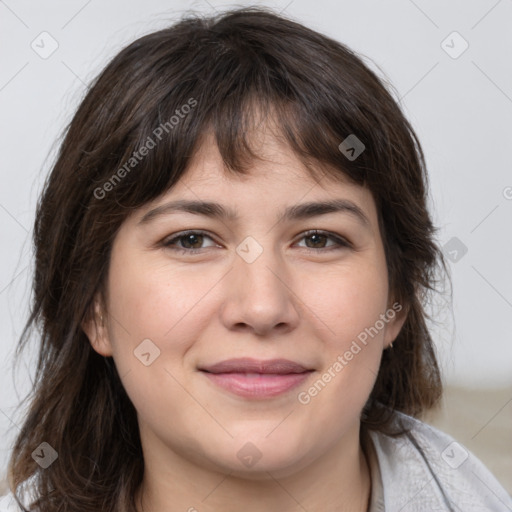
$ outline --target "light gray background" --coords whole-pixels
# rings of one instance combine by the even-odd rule
[[[432,328],[448,384],[478,388],[509,387],[512,400],[512,172],[510,152],[512,141],[512,0],[436,1],[405,0],[383,1],[286,0],[265,3],[344,43],[362,54],[370,67],[393,84],[425,150],[431,183],[431,208],[442,246],[455,237],[468,249],[466,254],[451,252],[454,293],[453,312],[440,300]],[[11,358],[27,314],[32,268],[31,235],[35,204],[56,149],[56,140],[85,92],[86,85],[121,48],[139,36],[167,25],[189,9],[210,13],[235,5],[203,0],[194,2],[150,0],[101,2],[97,0],[47,1],[0,0],[0,104],[1,108],[0,253],[0,347],[2,358],[0,370],[0,476],[20,420],[13,407],[29,388],[35,348],[24,358],[14,386]],[[58,44],[57,50],[45,60],[30,47],[32,43],[43,50],[50,48],[51,40],[40,34],[46,30]],[[470,45],[457,59],[449,55],[442,46],[456,56],[463,47],[454,30]],[[240,2],[236,5],[255,5],[259,2]]]

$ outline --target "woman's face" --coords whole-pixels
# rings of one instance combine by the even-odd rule
[[[255,162],[249,177],[226,177],[217,148],[208,138],[185,175],[167,194],[136,212],[124,222],[113,244],[108,281],[106,328],[84,327],[96,351],[113,358],[124,386],[137,411],[145,458],[170,462],[178,467],[193,465],[257,479],[270,471],[275,477],[289,475],[338,450],[356,450],[360,414],[376,379],[383,349],[397,336],[404,317],[388,295],[386,263],[374,200],[368,190],[347,182],[334,182],[325,177],[316,183],[291,151],[266,134],[261,145],[265,160]],[[190,211],[169,206],[176,201],[215,204]],[[304,204],[334,202],[341,208],[336,211]],[[228,361],[225,367],[213,366]]]

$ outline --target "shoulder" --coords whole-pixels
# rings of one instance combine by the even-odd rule
[[[481,461],[463,445],[457,442],[449,435],[417,419],[401,413],[396,413],[395,420],[397,425],[402,425],[408,432],[397,437],[393,437],[374,431],[369,432],[376,452],[382,480],[386,510],[399,509],[403,512],[413,512],[426,510],[444,512],[463,510],[467,512],[499,512],[512,509],[512,499]]]
[[[21,509],[20,509],[15,500],[11,492],[9,494],[0,497],[0,512],[20,512]]]

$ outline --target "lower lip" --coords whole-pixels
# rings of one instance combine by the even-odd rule
[[[220,387],[240,396],[254,398],[268,398],[280,395],[298,386],[306,380],[313,371],[308,372],[291,374],[258,374],[255,376],[248,376],[242,373],[226,373],[216,374],[203,372],[211,381]]]

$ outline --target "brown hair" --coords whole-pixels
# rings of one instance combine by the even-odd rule
[[[270,113],[280,134],[318,180],[325,172],[335,179],[346,178],[370,190],[376,203],[385,250],[390,288],[395,300],[407,307],[407,319],[391,350],[384,351],[377,381],[362,415],[362,426],[389,433],[393,410],[418,415],[435,404],[441,395],[441,380],[424,308],[429,292],[435,289],[438,269],[447,269],[441,252],[434,241],[435,231],[427,209],[427,178],[423,153],[414,131],[381,80],[348,47],[264,8],[243,8],[207,18],[192,14],[169,28],[141,37],[117,54],[91,86],[68,127],[38,203],[33,236],[36,258],[31,312],[17,348],[17,356],[26,345],[30,329],[38,325],[41,339],[36,375],[29,408],[9,461],[10,487],[19,493],[27,479],[33,478],[37,498],[28,510],[53,511],[135,511],[133,498],[142,478],[144,465],[135,410],[122,385],[112,360],[95,353],[80,324],[93,315],[93,298],[105,285],[112,243],[123,220],[136,209],[164,193],[180,179],[205,133],[214,133],[227,172],[245,173],[255,155],[248,140],[255,112]],[[30,454],[44,441],[58,452],[58,460],[44,470],[37,465]],[[338,145],[353,133],[366,147],[357,158],[347,158]],[[153,140],[154,146],[141,158],[135,157]]]

